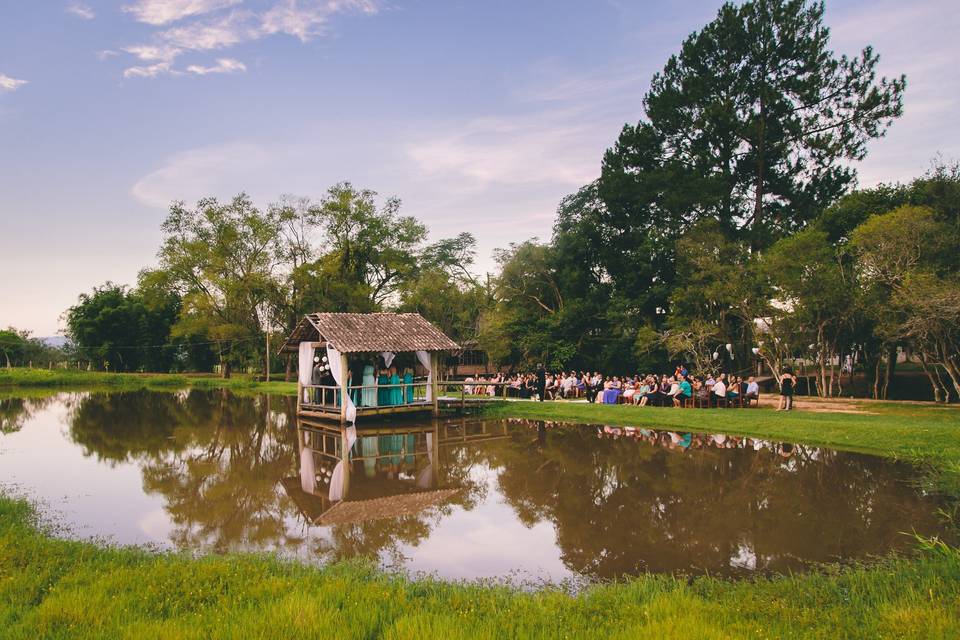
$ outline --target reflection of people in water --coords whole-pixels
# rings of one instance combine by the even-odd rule
[[[724,434],[697,434],[668,431],[658,431],[642,428],[626,427],[625,428],[609,426],[597,427],[597,439],[631,439],[662,447],[672,451],[688,451],[713,448],[724,449],[752,449],[757,452],[766,450],[786,459],[798,454],[805,455],[804,450],[801,446],[789,443],[782,443],[778,445],[754,438],[731,436]],[[537,426],[539,435],[539,424],[532,423],[528,426]]]

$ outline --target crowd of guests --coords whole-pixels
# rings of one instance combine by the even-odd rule
[[[755,378],[722,373],[717,375],[693,376],[682,364],[670,375],[605,376],[598,372],[569,371],[556,373],[547,372],[541,368],[534,373],[508,375],[498,374],[487,377],[468,377],[465,381],[465,393],[470,394],[546,400],[569,399],[585,399],[591,403],[614,404],[630,404],[639,406],[712,407],[750,406],[759,401],[760,389]],[[792,391],[792,378],[788,372],[789,386]]]

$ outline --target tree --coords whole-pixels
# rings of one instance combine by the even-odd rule
[[[230,377],[231,367],[242,360],[243,355],[257,359],[259,340],[264,335],[269,300],[275,299],[276,273],[283,256],[279,243],[282,221],[281,213],[273,208],[261,213],[246,194],[240,194],[227,204],[222,204],[214,198],[202,198],[193,209],[186,208],[182,202],[174,203],[162,227],[165,236],[159,254],[162,269],[168,272],[183,300],[181,315],[174,329],[174,335],[202,334],[216,342],[223,376]]]
[[[792,0],[754,0],[738,5],[726,3],[713,21],[687,38],[679,51],[654,78],[645,99],[645,119],[635,125],[626,125],[614,147],[605,154],[597,190],[605,206],[599,209],[599,225],[609,231],[603,262],[616,286],[642,291],[652,283],[672,287],[675,245],[685,228],[700,219],[713,219],[734,240],[745,240],[753,253],[802,228],[853,183],[856,174],[849,162],[864,158],[869,140],[883,135],[890,122],[901,114],[905,79],[876,78],[877,56],[869,46],[856,57],[836,56],[828,49],[829,31],[823,24],[823,4]],[[643,275],[637,290],[630,271]],[[663,297],[655,305],[666,306]]]
[[[69,336],[79,357],[114,371],[134,371],[145,369],[156,371],[168,371],[174,356],[172,347],[169,343],[170,329],[176,318],[175,302],[173,308],[166,306],[148,307],[141,295],[125,286],[108,282],[89,293],[80,294],[77,303],[66,312],[66,322]]]
[[[871,292],[873,304],[870,310],[876,320],[878,334],[889,344],[895,345],[898,341],[910,341],[918,350],[936,399],[947,399],[949,395],[939,376],[941,370],[950,377],[956,393],[960,398],[960,373],[957,347],[960,342],[956,326],[956,300],[960,299],[959,276],[956,266],[956,249],[960,244],[957,229],[949,223],[938,220],[938,214],[931,208],[905,205],[888,213],[872,216],[852,232],[851,243],[862,279]],[[888,369],[892,369],[895,353],[888,356]]]
[[[7,369],[12,367],[12,363],[18,363],[22,362],[28,349],[27,336],[22,332],[18,331],[12,327],[5,330],[0,330],[0,351],[3,352]]]
[[[837,379],[834,362],[841,354],[844,336],[855,308],[855,281],[852,270],[848,268],[824,232],[811,228],[779,241],[761,257],[761,268],[768,280],[779,304],[771,306],[770,315],[785,314],[793,316],[794,322],[808,337],[818,365],[817,388],[821,396],[833,396]]]
[[[372,306],[379,307],[388,302],[395,302],[395,295],[405,279],[415,276],[417,266],[417,250],[426,237],[426,228],[412,216],[400,216],[400,199],[390,197],[380,209],[375,202],[376,192],[369,190],[357,190],[348,181],[331,187],[320,206],[318,213],[330,250],[336,257],[340,278],[349,285],[366,287]]]

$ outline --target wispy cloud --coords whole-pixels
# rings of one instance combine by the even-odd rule
[[[216,60],[216,64],[212,66],[192,65],[187,67],[186,72],[199,75],[246,72],[246,67],[242,62],[228,58],[221,58]]]
[[[125,6],[123,10],[133,15],[136,20],[151,25],[165,25],[188,17],[201,15],[239,4],[243,0],[139,0],[130,5]]]
[[[95,18],[95,13],[91,7],[79,1],[74,1],[67,4],[66,9],[65,7],[66,12],[85,20],[91,20]]]
[[[350,11],[373,15],[379,10],[378,0],[275,0],[261,11],[255,11],[239,6],[242,0],[140,0],[124,9],[142,22],[163,28],[156,31],[150,42],[124,47],[125,51],[150,64],[128,68],[124,73],[125,77],[153,77],[163,74],[177,75],[174,60],[184,54],[228,49],[237,45],[275,35],[289,35],[304,42],[324,34],[332,17],[336,14]],[[235,65],[228,70],[195,64],[190,67],[206,69],[215,68],[219,73],[240,70]],[[166,64],[167,68],[160,67],[160,63]]]
[[[20,79],[13,78],[2,73],[0,73],[0,91],[8,91],[10,92],[15,91],[24,85],[28,83],[28,81]]]

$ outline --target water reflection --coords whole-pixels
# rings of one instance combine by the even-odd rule
[[[730,574],[801,569],[816,562],[867,558],[911,545],[902,532],[942,533],[935,512],[942,502],[916,489],[914,468],[869,456],[733,436],[541,422],[463,419],[428,422],[400,422],[378,428],[362,427],[355,435],[321,422],[296,421],[294,403],[284,398],[196,390],[177,393],[62,394],[46,401],[0,401],[2,424],[0,481],[17,481],[50,498],[63,497],[63,482],[69,482],[73,521],[96,534],[114,535],[119,542],[160,542],[187,550],[278,550],[316,563],[356,555],[373,556],[385,564],[436,572],[449,578],[499,576],[519,571],[554,580],[579,575],[600,579],[649,571]],[[51,456],[56,456],[60,485],[45,485]]]

